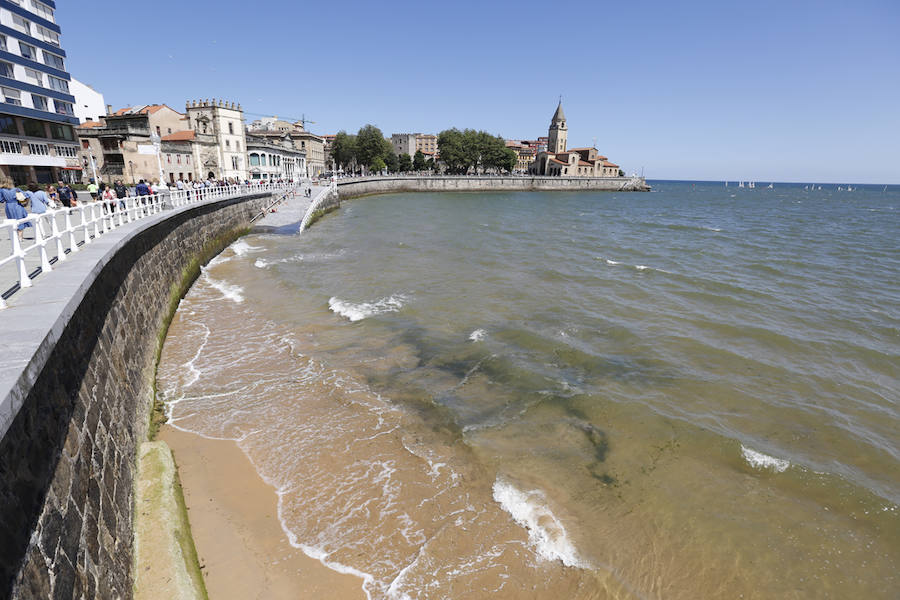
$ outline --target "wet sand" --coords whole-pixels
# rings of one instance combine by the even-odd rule
[[[336,572],[290,545],[277,517],[277,496],[275,490],[261,479],[244,453],[231,441],[212,440],[164,425],[158,437],[169,444],[175,456],[194,539],[209,596],[217,600],[325,598],[340,600],[365,598],[361,578]]]

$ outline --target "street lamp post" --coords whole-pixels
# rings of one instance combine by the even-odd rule
[[[160,185],[165,185],[165,179],[161,161],[161,138],[158,134],[154,133],[150,135],[150,140],[153,145],[156,152],[158,164],[159,176],[159,181]]]

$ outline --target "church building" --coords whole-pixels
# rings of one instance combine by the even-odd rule
[[[549,130],[547,151],[539,153],[529,169],[531,175],[545,176],[590,177],[619,177],[619,166],[608,161],[607,157],[599,155],[597,148],[575,148],[567,150],[567,134],[568,130],[561,100],[552,118]]]

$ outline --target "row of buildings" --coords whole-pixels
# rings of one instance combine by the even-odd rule
[[[607,157],[600,155],[596,148],[577,148],[567,149],[567,137],[568,129],[561,101],[552,117],[547,136],[531,140],[506,140],[506,146],[517,152],[517,161],[515,171],[541,176],[594,177],[616,177],[623,174],[619,166],[609,161]],[[417,133],[394,133],[390,140],[395,153],[399,155],[405,153],[412,155],[417,151],[422,151],[426,157],[439,161],[439,155],[436,135]]]
[[[208,179],[259,180],[321,175],[325,170],[325,138],[306,131],[303,122],[289,123],[273,119],[249,131],[240,104],[218,100],[188,101],[182,113],[164,104],[134,106],[114,111],[105,104],[101,94],[72,78],[67,68],[67,55],[60,43],[61,29],[55,20],[56,0],[0,0],[0,170],[20,185],[33,181],[44,184],[59,181],[83,183],[91,179],[134,181],[141,179],[166,181]]]
[[[188,101],[182,113],[164,104],[135,106],[115,111],[108,107],[107,114],[76,127],[81,146],[79,150],[85,177],[105,180],[122,179],[128,181],[161,179],[168,183],[209,179],[242,181],[247,180],[293,179],[321,175],[325,170],[325,138],[305,130],[302,123],[272,119],[256,121],[247,127],[241,105],[219,99]]]

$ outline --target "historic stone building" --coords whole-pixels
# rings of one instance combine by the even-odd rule
[[[217,179],[233,179],[243,181],[248,178],[245,129],[243,111],[240,104],[213,99],[214,100],[189,101],[186,105],[188,128],[193,130],[199,135],[212,135],[216,138],[218,171],[212,168],[202,173],[204,179],[211,176]]]
[[[619,166],[610,162],[606,157],[599,154],[596,148],[574,148],[567,151],[567,137],[568,129],[565,116],[560,102],[551,120],[548,135],[546,151],[539,152],[534,161],[529,168],[529,172],[534,175],[549,176],[590,177],[614,177],[619,176]]]
[[[261,131],[247,135],[247,146],[249,161],[250,179],[256,182],[274,180],[298,180],[306,175],[306,152],[298,149],[292,133],[277,131]]]

